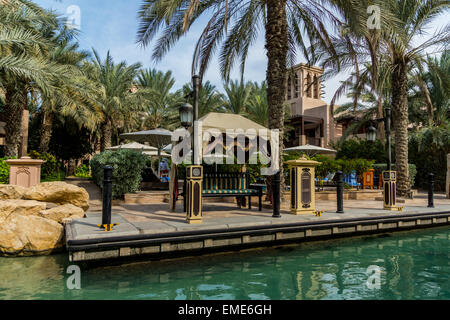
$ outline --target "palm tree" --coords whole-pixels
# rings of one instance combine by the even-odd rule
[[[95,50],[93,50],[94,58],[91,64],[85,64],[86,72],[91,80],[98,82],[103,86],[103,94],[97,102],[99,106],[101,129],[101,152],[111,146],[113,131],[117,131],[118,124],[123,118],[124,114],[129,111],[142,111],[142,102],[140,99],[139,93],[132,89],[136,87],[134,81],[141,67],[140,63],[136,63],[129,66],[124,61],[116,65],[108,50],[105,60],[103,62]]]
[[[225,112],[224,107],[224,98],[223,94],[219,93],[214,85],[209,82],[211,81],[205,81],[200,88],[199,92],[198,103],[198,113],[200,118],[207,114],[211,112]],[[192,94],[193,90],[192,83],[186,83],[183,87],[181,91],[183,96],[186,97],[189,103],[193,104],[193,98]]]
[[[447,1],[423,0],[394,0],[389,2],[391,5],[390,11],[397,17],[395,33],[391,33],[383,35],[383,39],[387,47],[386,54],[390,57],[392,74],[391,77],[391,90],[393,123],[395,134],[395,146],[397,177],[397,193],[402,196],[407,195],[411,188],[410,184],[408,162],[408,70],[413,64],[417,65],[424,61],[424,50],[436,45],[446,44],[450,39],[450,29],[448,25],[443,29],[429,39],[417,45],[418,35],[422,34],[428,25],[432,22],[434,18],[450,6]]]
[[[52,82],[64,73],[66,68],[47,59],[46,53],[53,45],[46,37],[44,33],[46,28],[57,28],[58,21],[55,15],[47,12],[32,2],[24,0],[4,0],[0,8],[0,86],[5,95],[3,119],[6,123],[5,155],[9,157],[17,156],[19,152],[18,148],[21,140],[21,127],[23,111],[28,104],[29,94],[31,87],[38,88],[45,93],[52,89]]]
[[[241,80],[242,81],[234,80],[230,80],[224,87],[225,92],[224,103],[224,107],[226,111],[231,113],[238,114],[245,114],[248,104],[250,96],[251,91],[253,87],[251,83],[245,83]]]
[[[249,118],[259,124],[266,127],[268,126],[268,113],[267,90],[267,86],[265,81],[263,81],[260,86],[257,82],[251,84],[252,86],[247,104],[247,113]]]
[[[261,30],[265,31],[266,52],[268,60],[267,75],[268,124],[270,129],[278,129],[280,133],[280,150],[283,150],[284,112],[284,106],[286,87],[286,73],[288,64],[294,64],[296,46],[306,49],[306,39],[319,38],[323,43],[327,42],[327,37],[319,37],[325,33],[324,16],[332,17],[331,13],[314,0],[305,1],[289,0],[249,0],[245,1],[237,0],[212,0],[208,1],[192,0],[188,1],[170,0],[144,0],[140,12],[140,26],[138,32],[138,41],[146,47],[162,31],[161,36],[156,41],[153,53],[153,59],[159,60],[167,53],[178,40],[186,34],[195,21],[205,14],[211,16],[197,42],[192,65],[192,73],[198,73],[203,76],[217,48],[221,46],[220,56],[221,72],[225,82],[229,81],[230,71],[236,61],[240,60],[240,68],[243,73],[249,48],[253,44]],[[301,30],[306,30],[305,36]]]
[[[59,45],[50,52],[50,60],[65,66],[67,71],[53,84],[55,89],[48,94],[41,94],[41,102],[42,123],[39,150],[42,154],[48,151],[54,117],[63,116],[71,116],[79,125],[93,130],[98,123],[98,117],[96,117],[96,100],[102,93],[99,85],[89,80],[82,72],[82,64],[89,55],[87,52],[78,50],[78,43],[70,43],[66,36],[63,39],[57,39]]]
[[[150,69],[148,70],[141,70],[137,78],[137,85],[139,90],[143,90],[142,94],[145,94],[148,100],[148,104],[145,111],[141,115],[141,120],[142,122],[141,129],[155,129],[164,126],[167,122],[166,120],[174,118],[174,113],[178,114],[176,107],[183,102],[182,96],[178,93],[171,92],[175,83],[175,80],[172,75],[171,71],[164,73],[155,69]]]

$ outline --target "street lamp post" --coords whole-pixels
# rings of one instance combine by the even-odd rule
[[[187,103],[184,104],[179,108],[181,123],[186,129],[192,126],[193,128],[192,132],[194,136],[191,140],[192,148],[192,164],[186,168],[186,182],[184,188],[184,194],[186,213],[186,219],[189,224],[202,223],[202,190],[203,168],[199,162],[199,157],[197,147],[199,142],[197,140],[198,134],[196,124],[198,117],[198,100],[200,81],[200,76],[194,75],[192,79],[193,87],[193,106]]]
[[[376,119],[377,122],[385,121],[387,149],[387,154],[388,158],[387,165],[387,170],[382,172],[383,181],[384,209],[389,210],[396,210],[396,171],[392,170],[391,145],[391,108],[385,108],[385,117],[380,119]],[[367,129],[366,135],[367,141],[374,142],[376,138],[376,129],[372,125]]]

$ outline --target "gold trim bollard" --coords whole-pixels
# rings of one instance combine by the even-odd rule
[[[386,210],[398,210],[396,204],[396,171],[391,170],[389,171],[383,171],[383,188],[384,208]]]
[[[203,172],[203,167],[200,165],[194,165],[186,168],[186,175],[187,187],[186,185],[187,202],[186,206],[187,208],[187,222],[190,224],[195,224],[202,223],[202,194]]]
[[[291,201],[290,210],[292,214],[314,214],[316,210],[315,209],[315,167],[320,164],[319,162],[307,159],[303,157],[297,160],[286,161],[289,167],[290,177]]]

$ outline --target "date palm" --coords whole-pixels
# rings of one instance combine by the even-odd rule
[[[386,45],[386,53],[390,58],[392,72],[391,77],[391,92],[393,123],[395,135],[395,147],[397,175],[397,193],[402,196],[406,195],[410,191],[410,187],[408,160],[408,70],[415,64],[417,65],[425,60],[425,49],[429,49],[434,46],[445,45],[450,41],[450,24],[444,27],[426,41],[420,42],[418,36],[424,32],[429,24],[440,14],[450,7],[449,1],[421,0],[393,0],[389,1],[390,7],[390,11],[397,17],[395,33],[391,33],[383,35],[383,40]]]
[[[31,1],[19,0],[3,0],[0,6],[0,89],[4,94],[3,119],[6,123],[5,155],[10,157],[17,156],[19,152],[18,148],[21,140],[21,123],[23,111],[28,104],[28,96],[33,87],[38,89],[46,94],[53,88],[52,83],[60,76],[64,74],[65,68],[58,64],[48,60],[46,52],[51,49],[54,44],[46,37],[43,31],[47,28],[57,28],[58,22],[56,16],[42,9]]]
[[[141,123],[140,130],[149,130],[164,127],[168,124],[168,120],[178,116],[178,111],[176,107],[180,105],[183,101],[181,94],[177,92],[173,92],[173,87],[175,83],[175,80],[172,75],[171,71],[166,72],[158,71],[155,69],[151,69],[147,70],[141,70],[137,78],[136,83],[138,87],[146,97],[147,101],[145,107],[145,111],[141,113]]]
[[[327,36],[319,37],[325,33],[324,16],[333,17],[328,10],[321,6],[321,1],[275,0],[205,0],[144,0],[139,14],[140,18],[140,26],[138,32],[138,40],[142,45],[147,46],[156,39],[153,54],[155,60],[161,59],[173,46],[176,42],[188,32],[191,27],[200,17],[208,15],[209,17],[195,48],[192,66],[192,73],[198,73],[203,76],[214,54],[220,49],[219,56],[222,76],[225,82],[229,82],[230,72],[235,62],[239,61],[241,72],[243,73],[249,49],[254,43],[260,33],[264,31],[265,35],[265,47],[268,60],[267,75],[268,125],[270,129],[278,129],[280,133],[280,149],[283,150],[284,110],[287,65],[294,63],[296,47],[306,49],[306,39],[317,38],[327,43]]]
[[[103,88],[102,95],[97,101],[101,126],[101,136],[100,149],[102,151],[111,146],[113,133],[117,128],[120,121],[123,121],[124,115],[132,111],[137,112],[142,111],[142,101],[138,92],[134,91],[135,85],[135,79],[141,67],[139,63],[128,65],[125,61],[115,64],[109,50],[104,60],[101,59],[97,51],[93,50],[94,57],[92,62],[84,65],[85,72],[91,80],[101,84]]]
[[[207,80],[200,88],[199,92],[198,103],[198,113],[200,118],[207,114],[211,112],[225,112],[224,105],[224,98],[223,94],[219,93],[216,87]],[[182,91],[182,96],[186,97],[189,103],[193,104],[193,98],[192,94],[193,90],[192,83],[188,83],[183,86]]]
[[[224,107],[226,111],[231,113],[238,114],[246,114],[248,104],[251,92],[253,88],[252,84],[248,82],[246,84],[242,81],[234,80],[230,80],[224,87],[225,92],[224,101]]]

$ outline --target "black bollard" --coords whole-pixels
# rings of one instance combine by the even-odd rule
[[[428,188],[429,186],[428,195],[428,207],[430,208],[434,208],[434,175],[433,173],[429,173],[428,178]]]
[[[111,220],[112,198],[112,178],[113,168],[110,166],[105,166],[104,169],[103,193],[103,198],[102,221],[102,227],[106,228],[109,231],[111,224]]]
[[[338,171],[336,172],[337,186],[337,213],[344,213],[343,202],[343,194],[344,188],[343,177],[343,173],[342,171]]]
[[[280,171],[279,171],[273,176],[272,183],[272,192],[273,198],[272,196],[273,210],[273,218],[281,218],[280,211]]]

